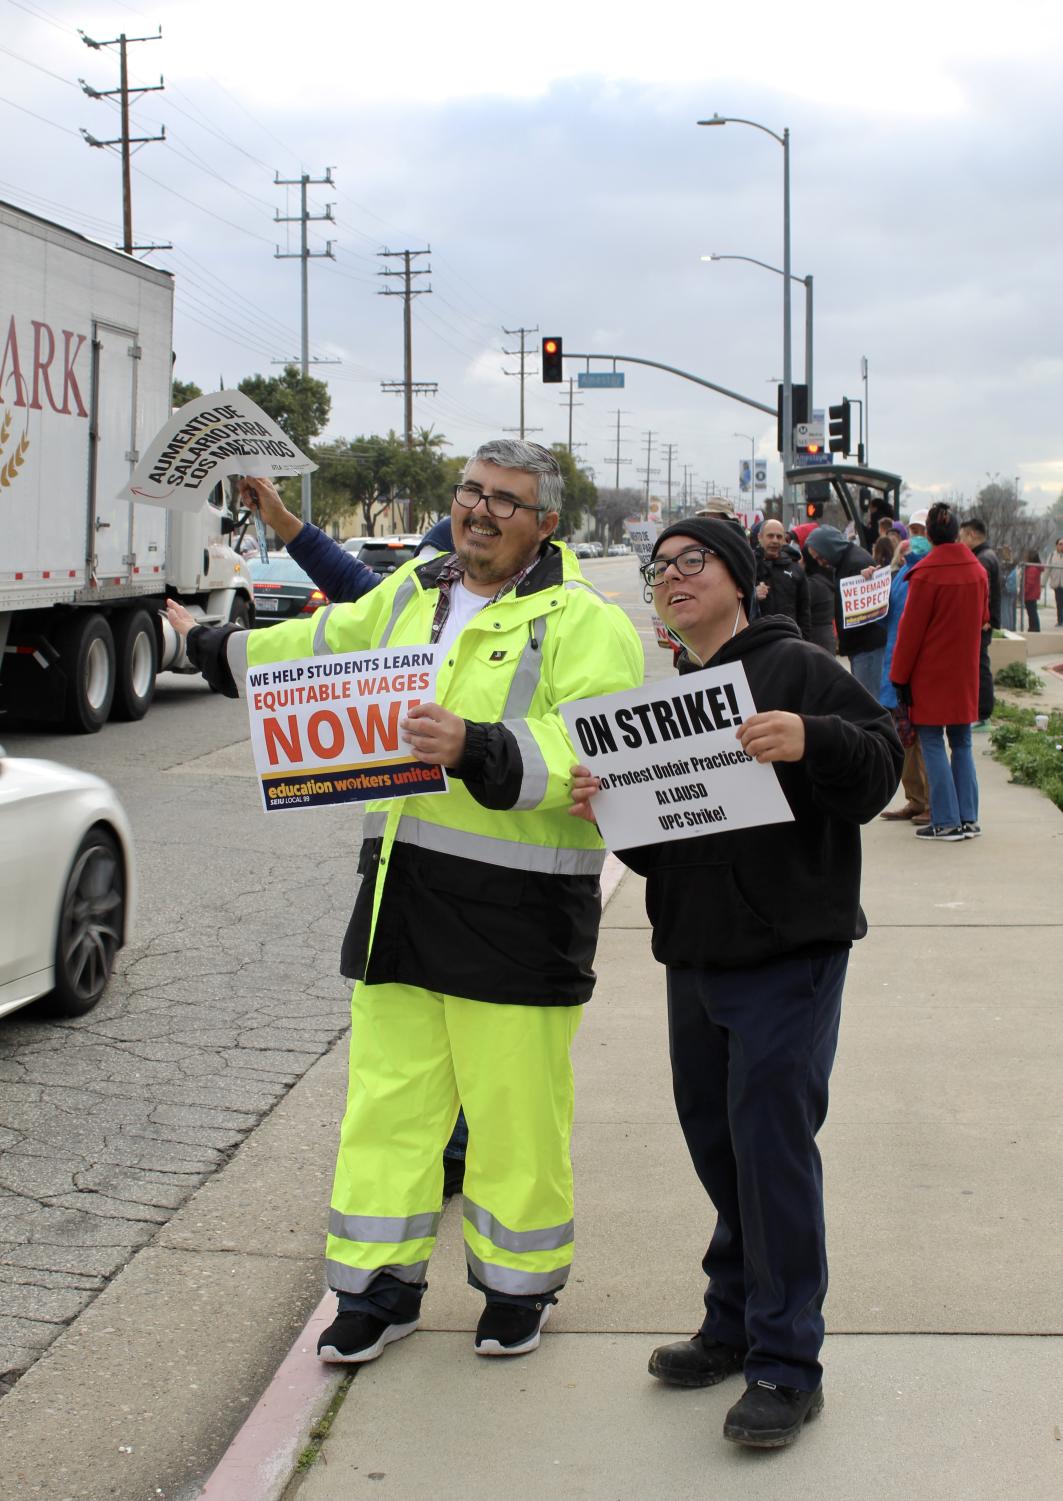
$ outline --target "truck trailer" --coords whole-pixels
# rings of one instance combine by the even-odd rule
[[[173,276],[0,201],[0,608],[0,718],[61,723],[73,731],[95,732],[109,719],[139,720],[151,705],[158,670],[189,670],[182,643],[164,618],[163,603],[169,594],[207,623],[253,623],[253,591],[246,565],[227,542],[235,523],[220,497],[193,514],[117,500],[143,449],[171,415]]]

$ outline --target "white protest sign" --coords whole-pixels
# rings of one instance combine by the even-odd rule
[[[246,689],[253,751],[266,812],[448,791],[443,768],[419,762],[398,727],[414,704],[434,701],[438,647],[399,647],[319,656],[247,668]]]
[[[626,532],[641,566],[649,562],[651,553],[658,533],[658,526],[653,521],[639,522],[628,521],[624,524]]]
[[[560,709],[579,760],[600,777],[602,788],[591,805],[606,845],[614,850],[791,820],[793,816],[771,764],[759,764],[744,751],[736,737],[736,727],[757,712],[741,662],[688,674],[668,684],[654,683],[627,692],[563,704]]]
[[[233,474],[267,478],[313,472],[318,466],[301,452],[274,421],[241,391],[229,390],[199,397],[180,408],[151,442],[118,498],[127,501],[143,501],[182,511],[198,511],[218,481]]]
[[[887,567],[876,570],[868,580],[858,574],[840,579],[839,584],[841,595],[844,629],[852,629],[882,619],[888,613],[891,582],[891,570]]]
[[[635,522],[629,521],[625,523],[626,533],[638,559],[640,567],[649,562],[659,529],[655,522]],[[656,613],[651,613],[651,621],[658,646],[670,650],[676,645],[663,621]]]

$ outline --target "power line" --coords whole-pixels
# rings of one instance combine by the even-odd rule
[[[415,389],[418,394],[435,394],[439,388],[435,382],[414,382],[412,371],[412,299],[417,296],[431,294],[431,287],[413,287],[413,278],[431,274],[431,268],[413,268],[413,259],[431,254],[430,247],[423,250],[380,251],[380,257],[386,259],[403,259],[403,270],[386,269],[377,273],[383,277],[400,277],[404,283],[401,289],[385,287],[377,295],[403,297],[404,356],[402,381],[383,381],[380,386],[386,391],[402,391],[404,398],[404,428],[406,449],[413,446],[413,397]],[[412,501],[407,504],[407,527],[412,526]]]

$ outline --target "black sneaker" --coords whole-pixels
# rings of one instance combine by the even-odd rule
[[[539,1347],[541,1330],[549,1318],[551,1305],[522,1306],[488,1301],[478,1323],[474,1344],[476,1354],[486,1356],[514,1356],[532,1352]]]
[[[690,1388],[712,1386],[743,1370],[745,1352],[697,1333],[691,1339],[657,1347],[651,1354],[648,1365],[648,1373],[669,1384]]]
[[[977,822],[972,822],[964,821],[961,826],[964,839],[979,838],[982,832],[980,826]]]
[[[724,1438],[748,1447],[761,1448],[778,1448],[787,1446],[796,1440],[804,1423],[816,1417],[823,1409],[824,1401],[822,1387],[808,1391],[761,1381],[749,1384],[743,1396],[727,1413],[723,1431]]]
[[[931,824],[915,829],[915,837],[926,840],[950,841],[954,842],[963,840],[965,836],[963,829],[959,826],[937,826]]]
[[[330,1363],[364,1363],[378,1358],[386,1345],[410,1334],[418,1328],[419,1318],[407,1323],[390,1323],[365,1311],[340,1312],[331,1325],[323,1332],[318,1341],[317,1352],[320,1359]]]

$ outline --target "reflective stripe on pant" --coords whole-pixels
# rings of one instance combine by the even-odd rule
[[[329,1285],[372,1308],[374,1281],[405,1284],[409,1294],[388,1310],[414,1317],[437,1230],[442,1198],[442,1153],[462,1101],[470,1130],[464,1185],[465,1241],[469,1270],[488,1291],[519,1296],[554,1292],[565,1284],[573,1253],[571,1145],[573,1086],[570,1052],[582,1008],[496,1005],[400,985],[358,986],[353,993],[349,1088],[334,1182],[327,1251]]]

